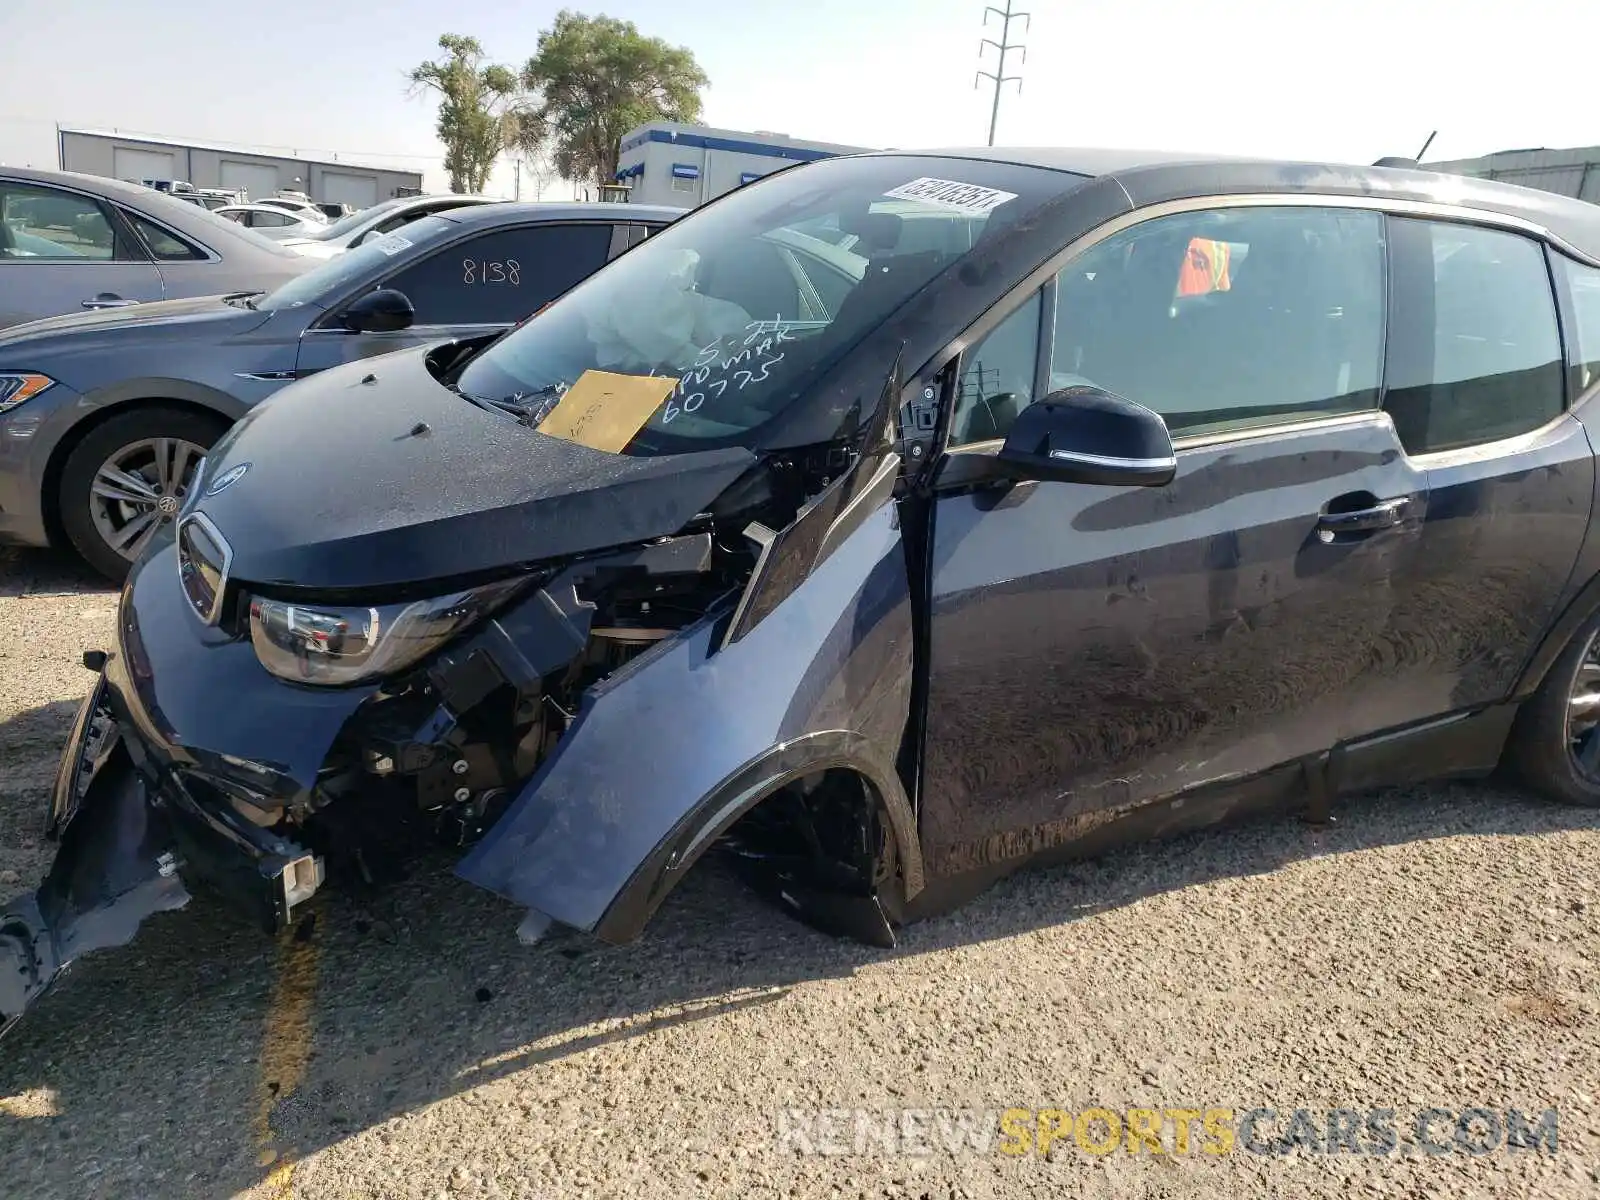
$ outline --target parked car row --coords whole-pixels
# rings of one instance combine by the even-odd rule
[[[1552,798],[1600,806],[1600,472],[1600,208],[1546,193],[1408,170],[989,148],[833,157],[770,175],[688,214],[624,206],[478,205],[430,215],[357,246],[273,291],[58,318],[0,338],[0,429],[11,536],[46,537],[51,504],[91,558],[127,573],[114,646],[84,657],[94,675],[50,801],[60,851],[41,889],[0,908],[0,1016],[18,1017],[73,955],[119,943],[206,878],[273,928],[290,926],[331,875],[358,872],[406,836],[472,845],[456,873],[520,906],[524,942],[559,924],[615,943],[633,939],[703,853],[717,846],[772,900],[822,929],[892,946],[899,924],[948,908],[1015,868],[1268,808],[1325,810],[1339,791],[1512,768]]]
[[[229,188],[200,188],[187,181],[159,179],[146,179],[141,181],[144,186],[167,193],[176,199],[216,210],[226,206],[245,205],[251,202],[245,190]],[[340,202],[314,202],[302,192],[281,192],[277,195],[258,202],[275,205],[309,220],[335,220],[351,214],[354,210],[349,204]]]
[[[297,253],[319,259],[332,257],[362,243],[368,238],[388,234],[421,217],[469,205],[500,202],[485,196],[451,193],[394,198],[384,201],[297,236],[284,237],[283,244]]]
[[[361,229],[360,245],[329,259],[291,254],[293,266],[259,282],[231,276],[228,287],[191,287],[191,298],[48,318],[0,333],[0,541],[70,544],[101,572],[118,579],[151,538],[175,516],[201,458],[232,421],[284,385],[340,363],[434,340],[491,333],[507,328],[679,213],[642,206],[473,203],[445,207],[439,198],[411,198],[375,213]],[[37,270],[51,269],[49,257],[39,257]]]

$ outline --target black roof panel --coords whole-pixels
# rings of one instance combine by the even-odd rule
[[[981,147],[876,152],[1005,162],[1112,180],[1121,187],[1135,208],[1199,196],[1280,192],[1315,193],[1452,205],[1506,215],[1540,227],[1596,263],[1600,263],[1600,206],[1562,195],[1505,183],[1420,169],[1262,159],[1182,152],[1102,148]]]

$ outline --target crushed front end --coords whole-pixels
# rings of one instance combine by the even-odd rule
[[[765,792],[791,785],[802,833],[775,809],[727,844],[777,879],[787,903],[802,895],[817,923],[880,942],[890,936],[878,895],[905,891],[884,864],[917,866],[914,824],[893,767],[909,704],[910,621],[903,553],[886,487],[894,464],[847,462],[830,455],[761,465],[669,534],[440,588],[316,597],[235,577],[225,533],[198,509],[136,564],[119,604],[116,648],[85,660],[100,672],[71,735],[52,803],[61,851],[43,888],[7,906],[0,932],[0,971],[15,958],[15,978],[0,985],[0,1017],[15,1019],[77,954],[127,941],[144,917],[187,902],[186,882],[227,896],[267,930],[287,926],[330,877],[380,884],[419,845],[472,847],[459,873],[529,909],[521,933],[534,938],[554,921],[616,941],[631,937],[686,867]],[[821,829],[830,852],[814,871],[793,865]],[[869,786],[837,786],[806,766],[848,767]],[[806,529],[798,557],[761,518],[785,533]]]

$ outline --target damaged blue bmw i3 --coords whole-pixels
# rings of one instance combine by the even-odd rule
[[[898,925],[949,907],[1013,869],[1276,807],[1321,819],[1339,792],[1508,767],[1555,800],[1600,803],[1600,571],[1592,397],[1600,387],[1600,209],[1552,195],[1423,171],[1096,151],[866,153],[797,166],[730,193],[643,242],[512,331],[418,348],[320,373],[256,407],[213,447],[176,523],[135,563],[61,764],[48,815],[58,854],[41,887],[0,907],[0,1018],[15,1020],[78,955],[122,943],[202,879],[274,928],[293,922],[329,879],[362,872],[375,847],[444,837],[467,848],[457,873],[514,903],[525,941],[557,925],[628,942],[707,850],[726,852],[771,899],[824,930],[892,946]]]

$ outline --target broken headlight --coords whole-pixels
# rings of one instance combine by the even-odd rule
[[[420,601],[383,606],[342,606],[251,597],[249,616],[250,636],[259,661],[271,674],[296,683],[326,686],[347,686],[387,676],[407,668],[446,644],[535,581],[522,577]]]

